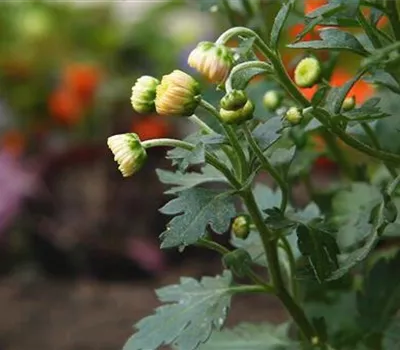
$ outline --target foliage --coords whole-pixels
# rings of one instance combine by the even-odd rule
[[[400,282],[397,275],[400,255],[390,241],[398,235],[399,176],[398,129],[393,127],[398,116],[400,27],[399,10],[395,2],[369,1],[293,1],[267,3],[260,1],[226,1],[199,2],[203,10],[220,13],[228,18],[232,26],[216,40],[216,45],[229,45],[232,55],[225,60],[214,53],[192,56],[200,73],[206,76],[210,71],[229,68],[230,72],[222,86],[216,86],[215,99],[221,99],[219,90],[226,92],[224,112],[229,114],[229,126],[222,121],[216,100],[209,102],[205,94],[194,96],[186,102],[198,104],[198,114],[190,118],[201,130],[183,140],[157,139],[141,142],[144,149],[161,146],[173,147],[166,155],[178,169],[174,172],[158,170],[160,181],[173,187],[166,192],[177,196],[160,210],[165,214],[174,216],[161,236],[161,248],[195,245],[215,250],[220,254],[223,265],[231,273],[228,285],[214,289],[206,278],[200,282],[184,279],[180,286],[167,287],[158,293],[161,299],[175,304],[158,308],[155,314],[137,323],[138,332],[127,343],[125,350],[155,349],[162,344],[171,344],[179,349],[364,349],[379,350],[396,348],[399,339],[392,336],[398,328]],[[278,326],[242,324],[231,330],[221,330],[232,293],[257,292],[277,296],[290,315],[290,322]],[[232,229],[230,245],[218,243],[213,234],[227,234],[232,221],[242,214],[251,219],[249,232],[240,237]],[[294,64],[309,54],[318,60],[318,71],[311,72],[316,63],[308,67],[307,60],[303,61],[302,86],[313,86],[302,89],[294,84]],[[278,106],[273,111],[262,106],[262,98],[267,90],[276,92]],[[180,94],[186,87],[179,81],[170,96],[171,114],[176,110]],[[244,121],[237,112],[253,101],[256,106],[253,119]],[[300,206],[294,190],[300,182],[308,193]],[[276,189],[266,185],[259,173],[268,173]],[[350,58],[354,68],[352,74],[342,69]],[[381,245],[390,245],[391,256],[381,249]],[[389,127],[393,140],[383,140]],[[296,118],[288,118],[287,110],[296,111]],[[326,182],[327,190],[318,185],[318,179]],[[289,35],[291,44],[282,45]],[[214,120],[203,118],[203,111]],[[303,17],[304,25],[296,26]]]

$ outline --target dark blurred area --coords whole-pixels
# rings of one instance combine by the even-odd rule
[[[160,280],[177,281],[179,275],[199,275],[215,270],[212,260],[205,266],[199,263],[198,251],[188,249],[184,254],[159,250],[158,235],[163,231],[168,218],[161,216],[157,209],[167,201],[154,170],[171,166],[164,159],[165,150],[152,150],[144,170],[132,178],[123,180],[106,145],[107,137],[116,133],[134,130],[143,140],[160,137],[175,137],[186,133],[185,123],[134,113],[130,104],[131,87],[137,78],[144,74],[160,76],[176,68],[186,68],[186,54],[201,40],[216,36],[217,21],[210,14],[198,11],[197,4],[180,1],[128,1],[102,2],[10,1],[0,3],[0,304],[0,349],[55,349],[120,349],[127,338],[135,321],[150,311],[155,304],[152,290]],[[104,331],[104,337],[97,336]]]

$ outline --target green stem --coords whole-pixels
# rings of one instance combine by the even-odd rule
[[[154,147],[176,147],[184,149],[189,151],[193,151],[196,146],[190,143],[183,141],[174,139],[166,138],[162,138],[158,139],[154,139],[148,140],[142,142],[142,146],[147,149]],[[228,180],[234,188],[239,189],[241,188],[241,185],[236,179],[227,167],[222,163],[213,155],[206,151],[205,156],[206,162],[214,167],[222,173]]]
[[[350,146],[370,156],[381,160],[395,163],[400,165],[400,156],[394,153],[391,153],[380,150],[377,150],[358,140],[354,138],[348,134],[343,130],[335,123],[330,123],[329,119],[325,115],[325,111],[316,107],[313,111],[314,117],[322,123],[325,127],[330,127],[335,134],[345,143]]]
[[[228,18],[229,22],[232,26],[236,26],[237,24],[235,16],[235,12],[232,10],[228,1],[229,0],[222,0],[222,3],[223,5]]]
[[[232,80],[235,75],[239,72],[243,70],[247,70],[252,68],[256,68],[263,69],[267,72],[272,72],[271,66],[268,63],[260,61],[247,61],[249,62],[244,62],[237,65],[232,69],[226,81],[225,86],[226,92],[231,92],[233,89],[232,84]],[[261,74],[262,72],[258,73]]]
[[[400,41],[400,24],[399,15],[397,9],[397,1],[391,0],[386,0],[387,16],[388,14],[389,20],[390,20],[394,35],[397,41]]]
[[[193,115],[189,117],[189,120],[196,124],[200,127],[200,129],[204,130],[207,134],[211,134],[216,133],[215,131],[204,122],[198,117],[195,115]]]
[[[380,48],[383,46],[382,45],[379,39],[376,35],[376,34],[373,30],[371,25],[369,25],[367,21],[361,11],[362,10],[358,10],[357,13],[357,19],[360,24],[363,28],[366,34],[371,41],[374,47],[376,48]]]
[[[330,151],[332,152],[333,156],[339,165],[347,175],[350,179],[354,179],[355,174],[352,166],[348,159],[337,143],[335,136],[328,130],[324,130],[322,134],[323,137]]]
[[[292,293],[295,300],[298,300],[298,287],[297,282],[294,277],[294,276],[296,269],[296,261],[292,250],[290,246],[286,236],[282,236],[280,239],[281,246],[285,251],[286,255],[287,255],[290,268],[290,276],[289,276],[291,284]]]
[[[247,191],[241,195],[244,202],[260,235],[267,259],[271,279],[276,291],[276,294],[288,311],[301,331],[310,343],[316,334],[313,327],[307,318],[304,312],[286,290],[280,269],[277,250],[276,239],[273,238],[273,234],[264,223],[262,215],[255,201],[254,196],[251,191]]]
[[[199,246],[204,247],[217,252],[222,255],[224,255],[230,253],[231,251],[225,247],[216,242],[213,241],[205,238],[201,238],[197,243]]]
[[[244,124],[243,129],[247,140],[254,153],[255,153],[265,171],[266,171],[272,176],[279,186],[282,194],[282,198],[280,208],[282,212],[285,212],[288,202],[288,195],[289,191],[288,186],[286,182],[280,175],[278,171],[273,167],[269,161],[264,155],[262,151],[256,142],[253,136],[248,128],[246,124]]]
[[[233,293],[264,293],[266,292],[266,288],[264,286],[258,285],[238,285],[240,286],[236,286],[229,288],[229,291]]]
[[[254,12],[251,4],[249,0],[242,0],[242,3],[243,7],[247,13],[250,18],[254,15]]]
[[[361,126],[375,148],[379,150],[381,149],[381,146],[379,141],[375,133],[372,129],[370,125],[364,122],[360,124],[362,125]],[[388,170],[391,175],[391,176],[395,178],[397,176],[397,172],[395,168],[389,162],[385,161],[384,160],[384,164]]]
[[[239,179],[242,180],[247,177],[247,166],[246,157],[240,144],[235,132],[231,126],[227,125],[223,122],[220,122],[233,148],[234,149],[239,160],[239,166],[237,170]],[[202,99],[200,101],[200,105],[219,120],[221,120],[219,113],[215,107],[206,101]]]

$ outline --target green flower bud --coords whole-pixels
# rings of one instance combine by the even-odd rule
[[[311,87],[316,84],[319,80],[321,75],[321,66],[319,62],[316,58],[312,57],[308,57],[301,60],[298,64],[295,69],[294,76],[295,83],[302,88],[307,88]]]
[[[244,214],[245,215],[240,215],[236,217],[233,221],[231,230],[234,236],[241,239],[246,239],[248,236],[250,232],[250,218],[249,216]]]
[[[132,133],[128,133],[124,134],[114,135],[108,138],[107,142],[108,146],[114,155],[114,159],[119,165],[119,169],[124,177],[127,177],[132,175],[140,170],[147,158],[147,154],[145,148],[143,147],[139,138],[136,134]]]
[[[268,109],[272,111],[276,110],[280,105],[283,97],[282,94],[274,90],[270,90],[265,93],[263,99],[264,106]]]
[[[302,115],[300,110],[296,107],[290,107],[286,113],[285,116],[285,118],[290,124],[295,125],[299,124],[300,123],[302,119]]]
[[[238,124],[243,122],[252,118],[253,114],[255,108],[253,103],[248,99],[246,93],[241,90],[233,90],[228,93],[221,99],[220,104],[221,105],[220,112],[221,119],[228,124]]]
[[[131,103],[134,110],[139,113],[151,113],[155,111],[155,105],[156,89],[160,82],[156,78],[149,76],[141,76],[136,82],[132,88]]]
[[[356,103],[355,95],[350,97],[346,97],[344,101],[343,102],[342,107],[343,111],[348,111],[354,108]]]
[[[189,66],[195,69],[204,76],[211,82],[220,84],[226,80],[233,65],[233,56],[231,51],[228,47],[210,42],[200,42],[194,50],[189,54],[188,61]]]
[[[161,115],[172,116],[191,116],[198,105],[199,101],[196,97],[200,94],[200,88],[198,83],[189,75],[179,70],[175,70],[168,75],[164,75],[159,85],[157,86],[155,104],[157,113]]]

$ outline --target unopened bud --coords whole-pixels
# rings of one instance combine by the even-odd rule
[[[139,138],[136,134],[132,133],[126,133],[112,136],[108,138],[107,142],[108,146],[114,155],[114,159],[119,165],[119,169],[124,177],[127,177],[132,175],[140,170],[147,158],[147,154],[145,148],[143,147]]]
[[[302,115],[300,110],[296,107],[290,107],[286,113],[285,116],[285,118],[290,124],[295,125],[299,124],[300,123],[302,119]]]
[[[221,119],[228,124],[238,124],[243,122],[252,118],[255,106],[253,104],[248,98],[245,92],[241,90],[233,90],[228,93],[221,99],[220,104],[221,105],[220,112]]]
[[[161,115],[172,116],[191,116],[198,105],[199,101],[196,97],[200,94],[200,88],[198,82],[189,75],[179,70],[175,70],[168,75],[163,76],[161,83],[157,86],[155,104],[157,113]]]
[[[321,75],[321,66],[319,62],[316,58],[312,57],[308,57],[301,60],[298,64],[295,69],[294,76],[295,83],[302,88],[309,88],[316,84],[319,80]]]
[[[282,100],[282,94],[274,90],[270,90],[265,93],[263,99],[264,106],[268,109],[272,111],[276,110],[280,105]]]
[[[131,103],[134,110],[139,113],[151,113],[155,111],[155,105],[156,89],[160,82],[156,78],[149,76],[141,76],[136,82],[132,88]]]
[[[231,229],[234,236],[241,239],[246,239],[248,236],[250,232],[250,219],[248,215],[238,215],[233,221],[232,225],[232,229]]]
[[[228,76],[233,64],[233,56],[231,50],[227,47],[223,45],[212,43],[214,42],[200,42],[194,50],[189,54],[188,61],[189,66],[195,69],[210,81],[218,84],[224,82]]]
[[[350,96],[352,97],[346,97],[344,101],[343,102],[342,107],[343,111],[348,111],[354,108],[356,103],[355,96]]]

